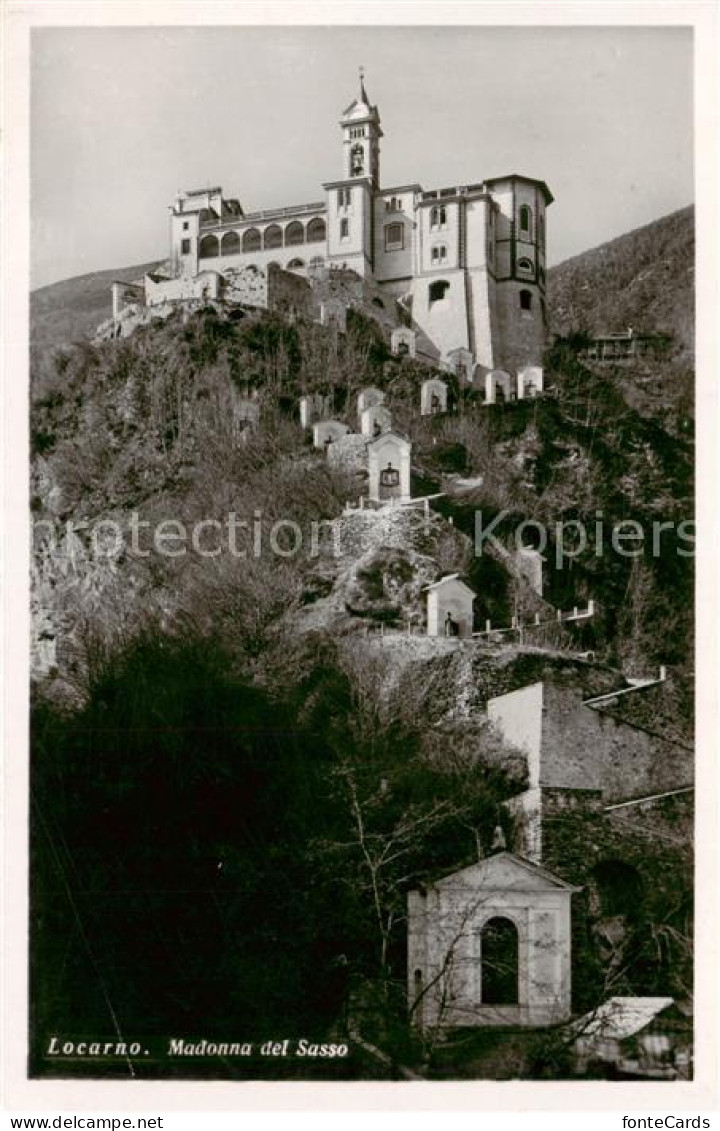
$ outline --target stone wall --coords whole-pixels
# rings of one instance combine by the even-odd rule
[[[605,994],[606,977],[615,970],[623,993],[668,993],[683,997],[692,990],[692,961],[691,951],[693,872],[693,792],[685,792],[608,810],[593,791],[543,791],[543,866],[556,870],[565,880],[583,886],[573,905],[573,1001],[575,1012],[594,1008]],[[614,891],[612,883],[598,887],[598,877],[607,869],[617,871],[620,880],[634,877],[637,893],[629,906],[621,887]]]
[[[508,741],[526,752],[530,785],[563,790],[601,790],[604,805],[685,787],[693,782],[694,758],[692,749],[614,717],[608,712],[584,705],[584,691],[544,680],[489,701],[488,716]]]
[[[223,291],[223,296],[226,301],[254,307],[266,308],[268,304],[268,278],[265,272],[254,266],[250,265],[243,267],[238,267],[227,271],[224,276],[225,284]]]
[[[693,782],[694,758],[693,751],[616,719],[607,711],[583,706],[581,692],[546,684],[544,689],[543,730],[540,784],[557,787],[602,789],[605,804],[685,787]]]
[[[183,275],[169,279],[149,273],[144,277],[145,297],[146,302],[149,306],[172,302],[195,300],[210,300],[218,298],[222,285],[222,278],[216,270],[204,270],[195,276]]]
[[[504,281],[495,285],[496,339],[497,346],[494,352],[495,366],[514,372],[529,365],[541,365],[548,338],[548,333],[538,287],[518,281]],[[530,312],[520,308],[520,293],[523,289],[532,293],[532,306]]]
[[[267,306],[270,310],[307,318],[315,317],[317,307],[312,287],[306,278],[300,275],[285,271],[274,265],[269,265],[267,275]]]

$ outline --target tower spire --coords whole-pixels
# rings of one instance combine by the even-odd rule
[[[369,106],[370,104],[364,85],[364,80],[365,70],[363,65],[360,65],[359,69],[360,87],[360,100]]]

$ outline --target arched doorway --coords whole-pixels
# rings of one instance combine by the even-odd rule
[[[482,928],[480,939],[481,963],[481,1002],[485,1005],[517,1005],[519,1000],[519,942],[517,928],[511,920],[505,917],[495,916],[488,920]]]

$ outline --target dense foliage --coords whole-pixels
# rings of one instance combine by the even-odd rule
[[[631,675],[669,665],[664,733],[687,738],[692,726],[692,558],[678,553],[677,527],[692,518],[692,439],[685,400],[666,396],[665,376],[688,360],[673,354],[652,408],[629,392],[633,370],[601,371],[583,362],[579,329],[604,329],[584,316],[620,317],[620,308],[587,305],[575,278],[573,309],[545,363],[546,397],[489,408],[451,378],[452,413],[429,421],[416,412],[424,367],[390,356],[371,310],[352,312],[345,335],[270,314],[207,309],[99,346],[86,340],[49,350],[41,332],[35,356],[32,417],[34,517],[55,529],[73,522],[81,565],[72,570],[57,551],[42,593],[63,636],[56,672],[34,689],[32,772],[32,1015],[35,1067],[48,1031],[156,1033],[264,1040],[272,1034],[328,1039],[362,1018],[363,1032],[400,1059],[411,1061],[405,1013],[405,908],[408,889],[476,860],[505,818],[502,802],[523,787],[516,760],[483,726],[446,718],[461,689],[441,686],[444,670],[409,666],[394,685],[368,649],[348,647],[374,625],[401,623],[430,559],[445,572],[463,571],[478,592],[477,616],[507,623],[523,598],[502,554],[472,554],[477,511],[507,546],[523,520],[547,531],[544,598],[560,609],[595,600],[599,614],[575,643]],[[367,383],[386,390],[396,426],[411,436],[417,491],[444,492],[436,511],[454,522],[418,547],[381,549],[356,567],[300,553],[167,557],[151,546],[104,555],[91,550],[86,529],[99,519],[125,526],[134,512],[151,528],[169,516],[187,526],[233,515],[252,530],[290,519],[302,528],[334,518],[365,488],[362,475],[331,470],[297,426],[297,400],[308,390],[332,396],[336,415],[354,425],[354,395]],[[689,909],[680,892],[665,921],[637,923],[629,987],[656,993],[672,956],[685,947]],[[597,553],[598,518],[606,532],[630,519],[650,533],[641,554]],[[570,557],[559,557],[556,523],[583,523],[592,537]],[[596,950],[581,937],[588,1000],[607,990]],[[621,295],[626,251],[611,244],[601,266]],[[660,553],[653,552],[652,523],[673,524]],[[639,268],[657,245],[657,234],[639,234]],[[314,631],[297,632],[298,616],[319,608]],[[667,248],[678,246],[680,215],[665,230]],[[75,286],[75,299],[92,307],[94,290]],[[350,1071],[371,1076],[380,1070],[357,1060]],[[63,314],[46,302],[46,328]],[[552,1048],[534,1051],[546,1072]]]

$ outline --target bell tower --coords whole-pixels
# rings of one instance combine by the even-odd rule
[[[383,136],[377,107],[371,104],[364,87],[364,70],[360,67],[360,84],[359,97],[343,112],[340,122],[343,132],[343,178],[348,180],[369,179],[374,189],[379,189],[379,140]]]
[[[379,140],[382,136],[378,108],[371,104],[365,89],[363,71],[361,67],[359,95],[344,112],[340,120],[343,136],[343,160],[342,179],[324,184],[327,195],[327,258],[330,264],[351,269],[361,276],[373,275],[375,259],[374,218],[375,203],[379,188]]]

